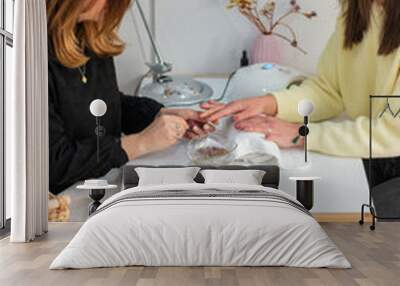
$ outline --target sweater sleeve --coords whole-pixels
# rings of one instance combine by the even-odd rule
[[[365,116],[360,116],[354,120],[348,120],[340,122],[332,122],[330,121],[318,123],[311,123],[309,126],[310,130],[309,141],[309,149],[315,151],[331,155],[350,157],[354,157],[369,158],[369,127],[370,129],[369,117]],[[374,157],[395,157],[400,155],[400,99],[390,100],[390,104],[392,112],[388,111],[381,117],[372,119],[372,149]]]
[[[71,185],[81,180],[103,176],[112,168],[119,167],[128,161],[128,157],[121,147],[119,139],[108,135],[101,138],[100,151],[100,160],[98,164],[97,159],[97,148],[95,135],[93,138],[82,140],[75,140],[66,131],[64,125],[63,120],[56,108],[55,99],[55,90],[50,73],[49,73],[49,142],[50,148],[49,153],[50,163],[50,191],[55,194],[60,192]]]
[[[126,95],[120,92],[121,99],[122,121],[122,132],[127,135],[140,132],[153,122],[154,119],[159,112],[163,105],[151,99],[147,98]]]
[[[339,87],[337,61],[338,55],[338,32],[336,31],[331,37],[319,61],[316,75],[304,81],[302,85],[293,87],[289,89],[278,92],[274,92],[273,95],[276,99],[278,108],[278,112],[277,116],[282,119],[292,122],[300,122],[303,120],[298,113],[297,108],[299,102],[304,99],[312,101],[315,107],[311,120],[316,121],[320,121],[332,118],[341,114],[344,109]]]

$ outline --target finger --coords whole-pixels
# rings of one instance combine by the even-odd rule
[[[265,120],[267,119],[256,117],[251,117],[247,119],[246,119],[236,122],[235,123],[235,124],[240,125],[256,125],[263,126],[270,125],[270,123]]]
[[[198,126],[194,126],[191,131],[197,135],[200,136],[204,136],[206,133]]]
[[[184,119],[189,119],[197,121],[201,121],[202,120],[200,116],[201,112],[193,110],[189,110],[191,109],[187,110],[184,117],[186,118]]]
[[[206,103],[202,103],[199,105],[201,109],[206,110],[210,109],[211,108],[210,104]]]
[[[181,128],[183,128],[185,131],[189,129],[190,127],[186,120],[182,119],[184,118],[179,118],[181,119],[178,124],[180,124]]]
[[[263,116],[267,122],[274,122],[278,120],[278,118],[273,116]]]
[[[202,114],[201,116],[203,117],[203,116],[207,117],[209,121],[213,121],[239,112],[243,110],[243,106],[241,104],[237,103],[232,103],[217,109],[208,111]],[[204,114],[209,113],[206,115]]]
[[[172,128],[185,130],[189,129],[189,125],[186,121],[186,120],[178,116],[170,115],[166,115],[169,123]]]
[[[205,124],[203,127],[203,128],[206,132],[210,133],[215,131],[215,127],[209,124]]]
[[[186,130],[190,128],[189,124],[188,123],[184,118],[180,117],[176,117],[175,120],[176,123],[182,128]]]
[[[226,104],[224,104],[219,102],[213,101],[207,101],[209,102],[204,102],[200,104],[200,107],[203,109],[209,109],[217,107],[224,105]]]
[[[195,121],[199,121],[203,120],[200,117],[200,113],[201,112],[190,109],[167,109],[163,112],[163,116],[170,117],[168,118],[175,117],[179,117],[184,119],[185,120],[189,121],[191,120]]]
[[[196,125],[197,125],[197,122],[193,120],[189,119],[191,120],[187,120],[187,123],[189,126],[191,128]]]
[[[207,118],[211,115],[219,111],[224,109],[225,107],[226,109],[226,105],[218,105],[220,106],[215,106],[211,108],[208,109],[202,113],[201,113],[200,117],[203,118]]]
[[[175,135],[175,136],[177,139],[181,139],[181,138],[185,137],[186,133],[190,131],[189,129],[176,128],[174,131]]]
[[[236,129],[247,132],[253,132],[262,133],[268,135],[270,135],[272,131],[270,127],[268,125],[264,124],[260,124],[254,119],[250,119],[252,120],[248,120],[240,122],[234,125]]]
[[[267,135],[268,135],[266,130],[264,128],[256,126],[245,126],[239,129],[239,130],[247,132],[251,132],[260,133]]]
[[[210,101],[206,102],[204,102],[200,104],[200,106],[201,108],[206,110],[218,107],[225,105],[226,104],[214,102]]]
[[[244,119],[240,121],[234,122],[235,126],[239,126],[237,127],[244,126],[250,126],[260,124],[264,124],[265,122],[256,117],[249,117],[251,118]]]
[[[204,120],[194,120],[191,119],[187,120],[187,122],[190,128],[193,128],[194,126],[198,126],[200,127],[204,125],[205,123],[206,125],[206,121]]]
[[[225,105],[224,103],[213,100],[210,100],[206,102],[208,104],[212,106]]]
[[[250,109],[246,110],[244,110],[244,111],[237,114],[233,116],[233,119],[235,122],[240,121],[260,115],[260,113],[258,111]]]
[[[238,129],[241,129],[255,125],[256,124],[254,124],[250,121],[241,121],[241,122],[234,124],[234,127]]]
[[[187,131],[184,137],[190,140],[196,138],[197,136],[196,134],[191,131]]]
[[[197,120],[195,121],[201,120],[200,116],[200,112],[192,109],[175,109],[175,115],[179,116],[185,119],[186,120]]]

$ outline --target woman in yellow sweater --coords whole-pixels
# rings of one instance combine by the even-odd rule
[[[315,111],[312,115],[312,120],[309,146],[311,150],[338,156],[357,157],[368,157],[369,95],[394,95],[400,93],[400,3],[395,0],[377,1],[367,0],[349,1],[343,1],[345,12],[339,17],[336,29],[320,59],[317,75],[307,80],[300,86],[294,86],[290,89],[260,97],[238,100],[226,105],[214,102],[203,104],[203,108],[208,109],[202,116],[212,121],[232,114],[238,129],[265,133],[268,138],[284,148],[293,146],[292,139],[297,136],[299,125],[302,120],[297,111],[297,103],[303,99],[310,99],[315,104]],[[374,154],[383,157],[400,155],[400,113],[396,121],[389,113],[378,119],[380,111],[384,109],[386,101],[382,101],[374,105]],[[348,114],[349,120],[338,122],[325,121],[344,113]],[[400,110],[400,101],[390,100],[393,112]]]
[[[302,99],[309,99],[315,104],[315,110],[311,117],[309,141],[309,149],[331,155],[366,158],[369,154],[369,95],[393,95],[400,94],[400,3],[396,0],[342,0],[343,12],[338,19],[336,29],[329,41],[320,59],[317,75],[307,80],[300,86],[295,86],[290,89],[260,97],[239,100],[226,105],[214,102],[203,103],[203,108],[208,110],[201,116],[213,121],[225,116],[232,115],[236,123],[237,128],[245,131],[260,132],[283,148],[294,147],[293,140],[297,135],[302,118],[298,115],[297,106]],[[393,157],[400,156],[400,112],[395,119],[389,111],[380,118],[380,112],[385,108],[386,100],[379,100],[373,105],[374,129],[373,145],[375,157]],[[400,101],[394,99],[389,102],[394,113],[400,110]],[[342,114],[347,114],[348,120],[338,122],[326,121]]]

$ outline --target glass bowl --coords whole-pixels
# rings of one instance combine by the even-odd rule
[[[215,134],[209,134],[208,136],[198,139],[194,139],[190,141],[188,146],[187,153],[190,159],[194,164],[203,165],[220,165],[229,164],[235,160],[235,151],[237,147],[237,144],[225,137]]]

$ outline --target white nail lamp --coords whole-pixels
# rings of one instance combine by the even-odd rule
[[[102,100],[98,99],[92,101],[89,108],[92,115],[95,116],[96,120],[96,126],[95,133],[97,137],[97,163],[99,163],[100,159],[100,137],[104,137],[106,133],[106,129],[100,124],[100,119],[107,111],[107,107],[106,103]]]
[[[298,113],[302,116],[304,117],[304,125],[302,125],[299,129],[299,134],[304,137],[304,145],[305,159],[305,163],[308,163],[308,159],[307,140],[307,136],[309,133],[308,123],[310,114],[314,111],[314,104],[309,100],[303,100],[299,102],[298,107]]]

